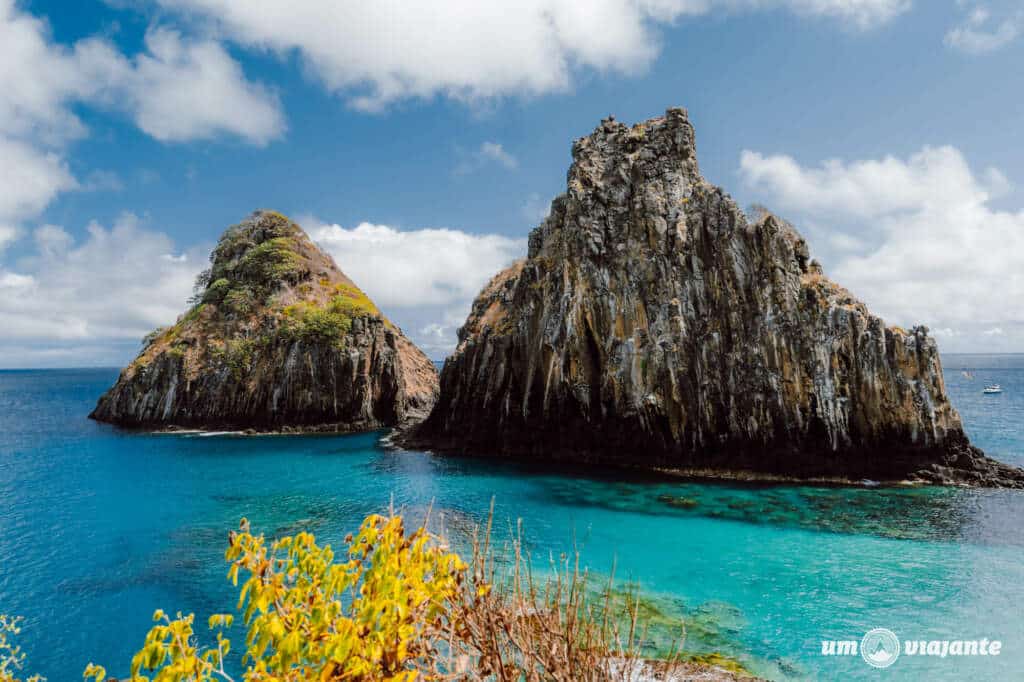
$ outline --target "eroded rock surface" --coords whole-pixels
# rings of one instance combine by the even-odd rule
[[[824,276],[803,238],[787,223],[768,213],[749,220],[724,191],[706,182],[698,171],[693,129],[683,109],[671,109],[663,116],[631,127],[610,119],[574,144],[567,192],[554,200],[549,217],[530,234],[528,257],[494,277],[475,302],[456,351],[441,371],[441,396],[430,418],[407,438],[408,443],[466,453],[590,459],[716,475],[746,471],[752,475],[924,481],[1020,486],[1024,481],[1021,471],[995,463],[969,444],[945,389],[936,343],[923,326],[908,331],[887,325],[847,291]]]
[[[304,233],[299,226],[276,212],[260,211],[225,232],[211,256],[211,269],[199,277],[196,304],[171,327],[158,330],[147,338],[143,351],[121,374],[116,384],[100,400],[91,418],[127,426],[220,428],[268,430],[364,430],[407,423],[425,417],[437,396],[437,372],[433,364]]]

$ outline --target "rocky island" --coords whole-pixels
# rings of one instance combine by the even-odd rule
[[[394,426],[426,416],[437,396],[437,368],[401,331],[387,320],[372,302],[294,222],[273,211],[260,211],[224,232],[211,255],[211,268],[199,276],[194,304],[173,326],[156,330],[144,341],[144,348],[97,404],[91,418],[124,426],[253,429],[258,431],[295,430],[355,431]]]
[[[665,469],[696,476],[899,481],[1024,487],[1024,472],[989,459],[969,443],[946,392],[936,343],[923,326],[907,330],[887,325],[845,289],[827,278],[797,230],[769,212],[749,219],[723,190],[707,182],[699,173],[693,128],[684,109],[670,109],[664,116],[631,126],[609,119],[573,145],[567,191],[553,201],[549,217],[529,235],[528,257],[495,276],[474,302],[454,353],[443,366],[440,397],[428,420],[404,436],[406,444],[468,454],[561,458]]]

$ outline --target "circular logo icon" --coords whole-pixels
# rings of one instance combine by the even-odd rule
[[[860,648],[862,657],[866,663],[877,668],[886,668],[892,665],[900,655],[900,643],[896,635],[890,630],[883,628],[876,628],[867,632],[861,642]]]

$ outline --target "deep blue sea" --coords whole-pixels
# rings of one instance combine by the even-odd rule
[[[751,670],[772,679],[823,679],[995,680],[1024,679],[1024,493],[933,489],[860,489],[735,486],[595,475],[384,449],[380,435],[247,437],[126,433],[85,419],[96,399],[116,378],[117,370],[0,371],[0,612],[26,617],[21,639],[32,669],[55,681],[78,680],[87,662],[104,663],[113,674],[125,674],[131,654],[140,646],[155,608],[205,616],[234,607],[235,594],[226,580],[223,553],[227,533],[244,515],[270,536],[307,529],[336,544],[368,513],[385,510],[390,502],[417,518],[431,502],[455,537],[485,518],[493,496],[499,535],[521,518],[530,553],[543,565],[551,555],[581,547],[584,562],[595,571],[634,581],[659,610],[688,624],[688,651],[717,651],[740,658]],[[1005,461],[1024,466],[1024,356],[960,356],[945,357],[948,386],[973,442]],[[999,657],[946,658],[902,656],[887,670],[875,670],[856,657],[822,657],[821,639],[857,639],[874,626],[892,629],[903,639],[998,639],[1004,644]],[[1004,394],[985,397],[980,391],[989,381],[1003,384]],[[244,631],[236,624],[232,636],[240,645]]]

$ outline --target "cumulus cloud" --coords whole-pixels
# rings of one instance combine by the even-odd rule
[[[0,262],[0,326],[4,331],[0,347],[0,356],[12,357],[14,347],[29,347],[63,356],[73,352],[78,345],[121,341],[133,344],[154,328],[171,323],[184,310],[195,276],[205,266],[206,258],[197,253],[179,253],[171,239],[163,233],[146,229],[135,215],[125,212],[109,229],[93,221],[88,225],[86,237],[78,243],[62,226],[45,225],[34,231],[34,251],[16,265]]]
[[[281,134],[284,123],[277,98],[263,86],[247,81],[240,67],[218,43],[207,39],[186,39],[171,29],[155,27],[148,30],[144,38],[145,50],[131,58],[124,55],[109,41],[99,38],[86,38],[69,47],[52,41],[46,22],[16,8],[12,0],[0,0],[0,62],[11,67],[0,69],[0,86],[5,94],[0,100],[0,133],[10,137],[35,140],[50,147],[86,133],[85,126],[71,108],[76,102],[101,103],[127,111],[139,127],[160,140],[175,141],[206,138],[221,133],[234,134],[259,145]]]
[[[744,180],[751,186],[768,188],[775,199],[782,204],[819,215],[850,216],[866,219],[903,211],[912,211],[925,204],[937,205],[958,203],[966,198],[973,202],[985,201],[990,191],[976,182],[966,161],[956,148],[945,146],[934,148],[928,147],[906,160],[891,156],[878,160],[867,160],[848,163],[835,159],[825,161],[817,168],[804,168],[792,157],[781,155],[765,156],[757,152],[746,150],[741,153],[740,168]]]
[[[264,86],[247,81],[240,66],[219,43],[208,40],[186,40],[176,31],[158,27],[148,30],[145,36],[146,51],[129,60],[108,48],[93,47],[91,69],[97,71],[103,86],[102,96],[108,104],[126,109],[140,129],[156,139],[168,142],[177,142],[211,138],[224,134],[235,135],[253,144],[262,145],[280,136],[286,127],[277,96]]]
[[[158,0],[163,6],[217,22],[220,30],[239,43],[257,49],[269,49],[284,57],[297,52],[328,90],[343,93],[354,107],[375,111],[397,100],[445,95],[465,102],[509,95],[535,95],[569,89],[574,69],[582,68],[631,74],[644,69],[660,51],[657,27],[685,16],[713,12],[782,8],[807,16],[830,17],[856,28],[868,28],[888,21],[910,8],[910,0],[591,0],[583,4],[574,0],[522,0],[518,2],[455,0],[421,3],[385,0],[369,3],[352,0],[312,0],[291,4],[270,0]]]
[[[69,46],[54,42],[46,22],[17,8],[12,0],[0,0],[0,137],[0,170],[4,179],[4,191],[0,195],[0,247],[21,231],[21,224],[36,217],[59,193],[70,190],[117,190],[121,180],[107,171],[95,170],[81,183],[70,173],[66,160],[67,144],[87,134],[86,126],[75,112],[75,106],[84,103],[125,111],[143,131],[162,141],[179,141],[208,138],[220,134],[234,134],[253,144],[263,144],[282,133],[285,123],[276,97],[260,85],[247,82],[239,66],[220,45],[209,40],[187,40],[169,29],[153,28],[145,35],[145,50],[134,57],[123,56],[109,40],[89,37]]]
[[[12,225],[21,220],[38,214],[59,192],[77,187],[78,183],[71,174],[65,162],[57,153],[38,148],[28,143],[0,135],[0,166],[2,170],[4,187],[0,194],[0,224]]]
[[[1006,11],[995,15],[987,5],[974,5],[969,10],[963,22],[949,31],[945,37],[945,43],[949,46],[970,54],[979,55],[991,53],[1005,47],[1017,39],[1024,30],[1024,12],[1018,9]]]
[[[907,326],[919,322],[951,333],[943,335],[955,341],[951,348],[1004,350],[1024,347],[1024,279],[1018,261],[1024,250],[1024,212],[994,209],[991,202],[996,191],[1005,191],[1005,177],[998,173],[975,174],[961,153],[953,147],[926,148],[906,159],[893,157],[853,162],[827,161],[816,167],[805,167],[789,156],[767,156],[747,151],[741,155],[740,174],[746,184],[770,206],[786,214],[807,234],[812,248],[835,279],[852,290],[891,323]],[[834,236],[849,237],[848,249],[836,248]],[[999,346],[993,343],[993,336],[1002,336]],[[1006,334],[989,334],[995,328]]]
[[[492,234],[472,234],[453,229],[437,228],[406,230],[364,222],[351,229],[307,218],[301,221],[313,239],[332,254],[339,266],[395,321],[429,352],[436,357],[442,357],[455,346],[455,331],[465,319],[472,301],[486,282],[497,272],[525,254],[525,241]]]
[[[329,251],[344,271],[356,281],[379,305],[405,307],[435,304],[449,304],[475,296],[486,281],[498,271],[525,253],[525,241],[492,234],[472,234],[458,230],[443,228],[401,230],[388,226],[364,222],[349,230],[337,224],[322,224],[313,219],[305,222],[310,228],[311,237]]]

